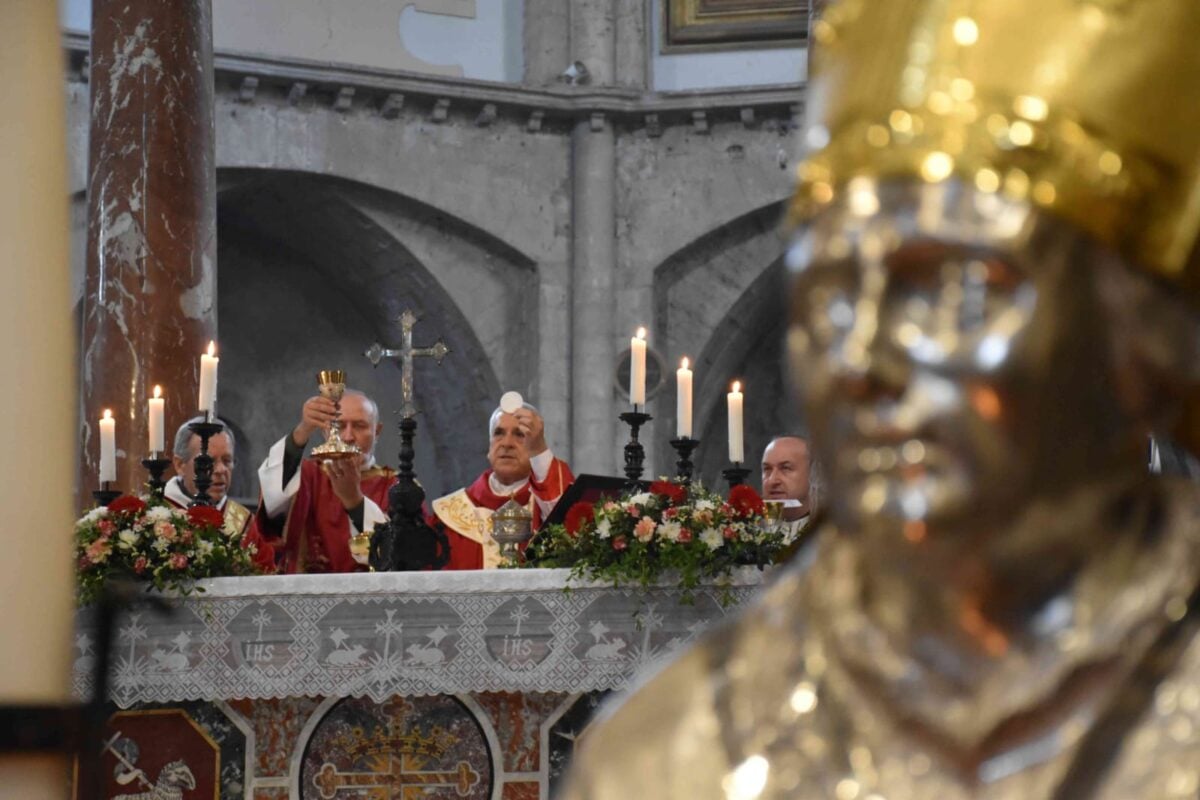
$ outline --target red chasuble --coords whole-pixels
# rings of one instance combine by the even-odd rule
[[[490,526],[487,521],[492,512],[500,508],[510,498],[493,493],[488,482],[493,470],[487,469],[469,487],[434,501],[430,524],[437,520],[444,523],[450,546],[450,557],[444,569],[452,570],[484,569],[484,551],[481,541],[490,539]],[[514,495],[518,503],[532,507],[534,531],[541,527],[542,513],[536,502],[531,502],[531,494],[547,502],[555,502],[575,479],[566,463],[554,458],[545,481],[537,482],[531,474],[530,481]]]
[[[268,518],[261,503],[255,520],[263,534],[279,553],[277,570],[282,574],[307,573],[344,573],[366,570],[352,559],[349,547],[351,528],[349,516],[333,490],[331,483],[316,460],[303,460],[300,469],[300,486],[282,525]],[[387,493],[396,480],[395,472],[389,468],[376,466],[362,472],[361,488],[364,496],[371,499],[386,513],[388,506]]]
[[[223,529],[231,535],[241,535],[243,547],[253,545],[256,549],[253,561],[263,573],[270,574],[276,571],[274,547],[262,537],[254,518],[246,507],[226,497],[223,510],[224,522]],[[186,511],[186,507],[180,504],[170,497],[164,497],[165,502],[174,507]]]

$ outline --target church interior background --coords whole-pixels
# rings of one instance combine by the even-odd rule
[[[684,355],[694,364],[698,474],[713,486],[727,460],[725,394],[735,378],[747,387],[747,456],[752,463],[772,434],[801,427],[782,384],[783,299],[781,213],[792,184],[793,134],[802,111],[805,49],[801,40],[670,46],[664,42],[664,0],[436,0],[372,2],[213,0],[217,191],[217,331],[222,360],[219,412],[239,437],[233,496],[257,501],[256,469],[270,444],[293,426],[318,368],[345,368],[349,383],[380,399],[386,429],[376,452],[384,463],[395,463],[399,368],[386,363],[373,370],[362,354],[368,344],[398,342],[400,310],[420,313],[416,342],[443,337],[452,351],[441,366],[417,363],[418,471],[430,497],[469,481],[484,461],[484,422],[502,391],[515,388],[542,409],[551,446],[580,473],[619,474],[618,413],[627,407],[628,348],[618,346],[641,324],[650,331],[648,475],[669,469],[675,421],[674,370]],[[61,17],[66,51],[74,289],[77,313],[84,313],[87,218],[89,1],[65,0]],[[796,3],[759,3],[801,17]]]

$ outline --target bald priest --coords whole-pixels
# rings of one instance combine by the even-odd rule
[[[328,430],[337,409],[332,401],[319,395],[308,399],[302,407],[300,423],[272,447],[258,471],[262,496],[256,518],[263,536],[275,546],[280,573],[342,573],[363,570],[350,553],[350,538],[360,532],[367,532],[386,519],[387,492],[396,481],[395,471],[375,464],[374,447],[382,429],[376,403],[364,393],[347,389],[340,402],[339,435],[344,442],[356,444],[362,454],[359,458],[323,462],[303,458],[304,449],[313,433]]]
[[[444,524],[450,544],[450,553],[446,569],[484,569],[497,567],[500,562],[498,545],[491,536],[490,517],[511,497],[531,511],[535,532],[574,479],[568,465],[555,457],[546,443],[543,419],[535,407],[524,402],[512,414],[497,408],[490,417],[488,459],[490,466],[469,486],[432,502],[431,525],[437,520]]]

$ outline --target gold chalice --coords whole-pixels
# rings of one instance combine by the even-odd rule
[[[334,419],[330,425],[326,441],[312,450],[312,457],[321,460],[335,460],[362,456],[361,450],[355,445],[345,443],[339,436],[340,405],[338,405],[345,392],[345,374],[343,370],[322,370],[317,373],[318,386],[321,395],[334,402],[336,410]]]

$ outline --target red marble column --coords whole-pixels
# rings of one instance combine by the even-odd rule
[[[97,422],[104,408],[111,408],[117,421],[117,489],[138,489],[147,479],[140,462],[148,452],[146,400],[157,383],[166,395],[166,448],[170,451],[174,429],[197,411],[198,357],[216,331],[216,231],[211,0],[92,0],[87,265],[81,355],[81,506],[97,483],[99,451]]]

